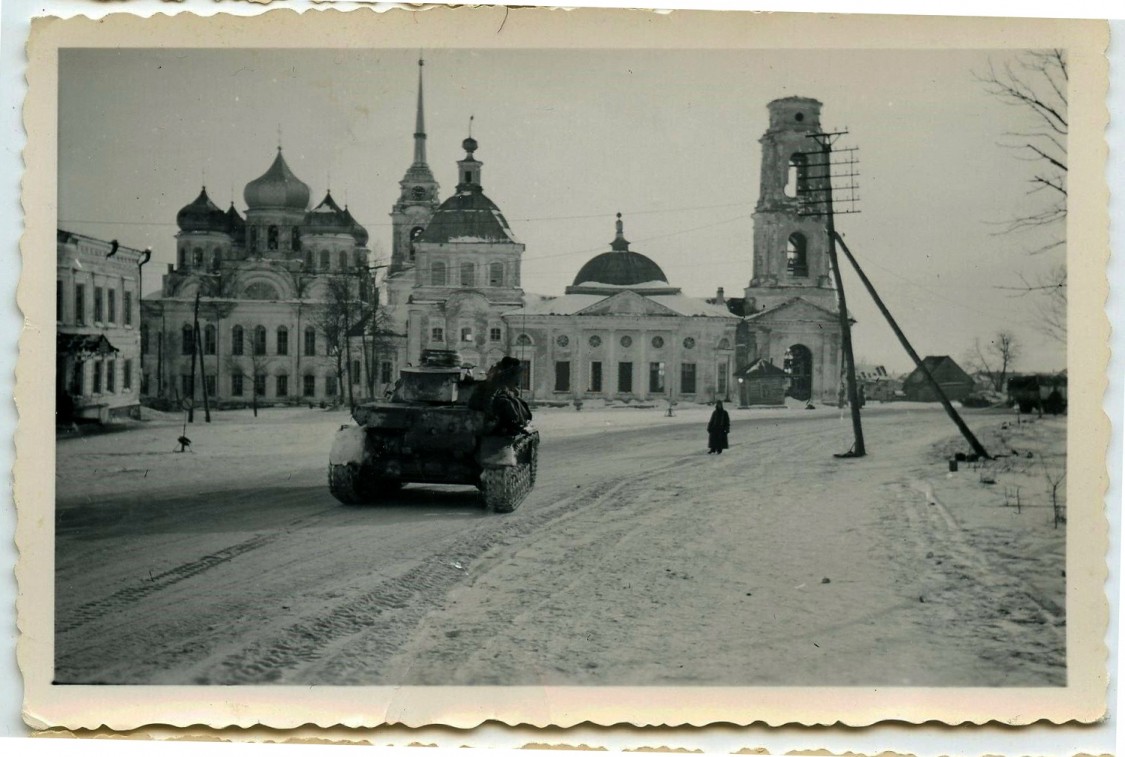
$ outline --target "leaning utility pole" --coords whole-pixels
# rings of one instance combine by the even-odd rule
[[[985,459],[992,459],[986,450],[953,407],[949,399],[912,346],[889,311],[842,238],[836,238],[852,266],[902,345],[930,385],[949,416],[977,455]]]
[[[802,215],[824,216],[828,241],[828,254],[836,288],[847,393],[854,435],[854,446],[849,452],[841,454],[836,457],[863,457],[866,453],[862,427],[849,315],[835,244],[837,235],[834,227],[833,186],[833,165],[842,165],[849,169],[853,168],[856,161],[850,155],[854,148],[848,149],[848,160],[834,164],[832,158],[832,145],[840,136],[845,135],[847,131],[813,133],[806,135],[817,142],[820,149],[806,154],[819,160],[808,163],[808,168],[821,168],[822,172],[806,177],[805,187],[798,187]],[[852,169],[841,175],[848,180],[844,188],[852,190],[854,199],[855,184],[851,180],[856,174]]]

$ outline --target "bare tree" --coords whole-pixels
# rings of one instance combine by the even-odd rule
[[[1036,239],[1029,251],[1034,254],[1065,248],[1065,223],[1067,210],[1068,67],[1065,49],[1023,51],[1001,67],[991,64],[987,73],[976,75],[986,90],[1002,102],[1023,111],[1030,116],[1027,129],[1007,133],[1002,144],[1015,151],[1019,159],[1029,162],[1032,166],[1029,195],[1034,195],[1037,201],[1032,209],[1005,222],[1004,232],[1036,232]],[[1066,265],[1059,265],[1032,280],[1020,275],[1020,285],[1003,288],[1022,294],[1034,293],[1042,297],[1036,308],[1041,332],[1053,339],[1065,342],[1066,322]]]
[[[356,317],[361,309],[353,290],[352,283],[347,276],[341,275],[328,278],[323,300],[319,305],[314,319],[318,330],[324,334],[327,354],[334,359],[338,390],[342,392],[345,386],[345,375],[350,373],[350,334],[357,324]],[[349,404],[353,406],[351,378],[349,374],[346,385],[349,396]]]
[[[269,360],[263,343],[256,343],[255,329],[248,329],[243,331],[241,349],[232,344],[232,354],[226,357],[226,364],[232,376],[237,375],[249,381],[250,387],[252,408],[254,417],[258,417],[258,397],[262,394],[259,390],[259,377],[265,377],[268,366]]]
[[[974,348],[969,360],[969,364],[974,370],[987,376],[995,391],[1002,392],[1011,369],[1020,354],[1020,348],[1013,334],[1006,331],[999,331],[989,342],[987,346],[982,347],[979,339],[974,342]]]

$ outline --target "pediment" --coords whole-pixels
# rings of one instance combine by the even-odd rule
[[[747,319],[759,323],[782,322],[818,322],[835,323],[838,319],[837,314],[797,297],[763,312],[754,315]]]
[[[650,299],[631,291],[624,291],[608,297],[581,310],[576,314],[583,315],[632,316],[678,316],[675,311]]]

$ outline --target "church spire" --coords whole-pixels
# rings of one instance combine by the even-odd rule
[[[424,60],[421,56],[418,61],[419,70],[418,81],[416,123],[414,138],[414,165],[426,165],[426,138],[424,118],[423,77]]]

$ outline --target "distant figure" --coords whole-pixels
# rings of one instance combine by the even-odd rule
[[[709,421],[707,429],[709,436],[709,454],[721,454],[723,450],[729,447],[728,438],[730,427],[730,420],[729,415],[723,407],[722,401],[716,401],[714,410]]]
[[[530,407],[520,396],[518,386],[521,374],[522,365],[518,358],[506,356],[489,369],[484,381],[475,386],[468,405],[473,409],[484,412],[492,424],[491,433],[503,435],[517,435],[525,433],[526,427],[532,418]]]

